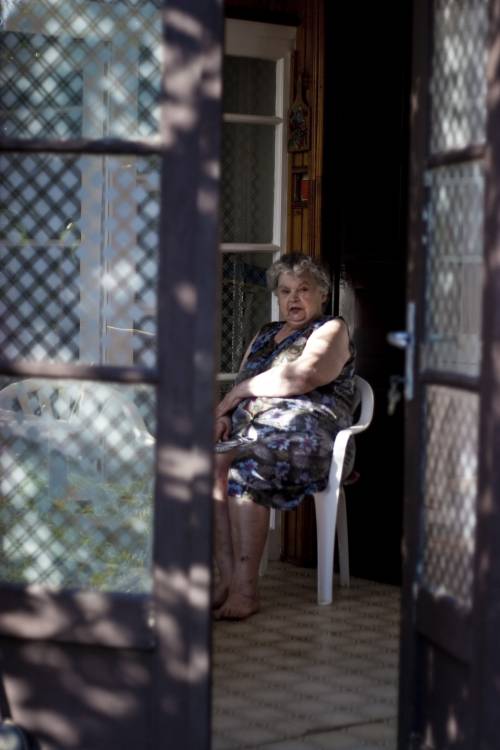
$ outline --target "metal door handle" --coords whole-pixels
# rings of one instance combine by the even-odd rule
[[[387,334],[387,339],[388,343],[397,348],[404,349],[412,343],[412,338],[408,331],[395,331]]]
[[[413,377],[414,357],[415,343],[414,339],[415,323],[415,302],[409,302],[407,306],[407,327],[406,331],[397,331],[388,333],[387,338],[388,343],[400,349],[405,349],[405,378],[404,393],[406,401],[411,401],[413,397],[414,385]]]

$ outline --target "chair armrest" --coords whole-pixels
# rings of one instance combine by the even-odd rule
[[[333,452],[332,471],[335,465],[339,471],[339,480],[342,473],[346,450],[348,442],[353,433],[352,431],[352,427],[341,430],[338,432],[335,438],[333,446]]]

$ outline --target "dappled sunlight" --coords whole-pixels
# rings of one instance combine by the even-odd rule
[[[180,307],[187,313],[195,315],[198,307],[197,303],[198,301],[198,292],[194,284],[187,282],[179,282],[174,289],[174,295]]]
[[[193,564],[191,568],[190,575],[191,586],[189,598],[190,604],[195,608],[203,611],[209,606],[211,582],[211,572],[209,567],[207,566]]]
[[[200,41],[204,32],[204,28],[200,21],[196,19],[191,15],[177,8],[169,8],[167,7],[164,13],[165,20],[171,29],[183,34],[187,37]]]
[[[221,56],[219,40],[215,39],[200,52],[200,41],[207,32],[197,20],[178,9],[166,9],[165,14],[171,40],[177,35],[176,43],[182,38],[183,44],[173,43],[167,46],[164,56],[164,84],[167,97],[164,107],[163,120],[164,141],[168,147],[177,143],[180,133],[187,133],[195,127],[198,121],[199,113],[198,105],[200,91],[208,99],[218,100],[221,94],[220,67]]]
[[[197,199],[197,207],[200,213],[203,214],[212,215],[216,212],[218,204],[218,197],[211,188],[209,191],[208,189],[200,188],[198,192]]]
[[[60,639],[64,641],[93,642],[116,646],[129,643],[133,637],[126,622],[121,622],[114,619],[115,604],[105,596],[97,592],[82,591],[73,593],[66,603],[62,592],[58,593],[36,584],[25,586],[25,594],[23,598],[29,607],[30,618],[26,617],[27,609],[20,609],[2,612],[2,632],[30,639]],[[146,616],[147,606],[140,607],[137,601],[138,619],[144,620],[143,630],[147,630]]]
[[[197,566],[195,575],[198,579],[193,588],[192,574],[186,573],[178,569],[161,570],[157,568],[155,586],[156,598],[159,604],[156,625],[168,650],[168,660],[164,668],[176,679],[193,684],[205,679],[209,671],[209,657],[203,645],[192,642],[187,638],[176,615],[180,607],[187,605],[202,616],[206,615],[209,598],[209,589],[210,575],[208,569]],[[200,578],[200,574],[203,569],[205,573]]]
[[[62,747],[69,748],[78,746],[79,736],[79,729],[69,717],[65,718],[63,714],[59,711],[47,709],[41,709],[33,708],[33,719],[39,728],[39,735],[43,737],[43,735],[53,738]]]
[[[171,498],[181,502],[190,502],[192,498],[192,482],[202,477],[211,475],[211,454],[207,451],[201,451],[190,448],[186,449],[175,446],[159,446],[157,450],[157,457],[159,476],[158,481],[161,482],[163,491]]]
[[[201,84],[201,90],[204,96],[217,102],[222,95],[222,81],[220,75],[220,61],[221,55],[219,43],[214,43],[205,55],[205,69],[203,78]]]
[[[214,361],[210,335],[215,327],[207,270],[215,257],[218,196],[218,100],[220,96],[221,40],[195,3],[200,18],[180,7],[161,13],[156,2],[142,2],[134,10],[126,3],[45,1],[18,4],[6,20],[7,75],[13,104],[5,109],[5,134],[20,139],[49,138],[59,147],[71,142],[71,153],[8,153],[1,156],[8,210],[0,291],[10,335],[1,344],[5,356],[16,363],[16,383],[5,378],[0,385],[0,399],[10,400],[0,426],[8,451],[1,454],[6,470],[1,481],[3,495],[0,576],[7,583],[1,621],[2,636],[11,641],[1,668],[15,717],[48,748],[107,750],[112,747],[138,748],[201,730],[186,725],[185,713],[204,709],[202,723],[208,720],[208,697],[211,570],[208,545],[212,467],[210,418]],[[157,393],[171,377],[163,352],[172,331],[157,298],[160,206],[174,235],[168,195],[162,197],[160,171],[163,157],[186,208],[178,220],[183,243],[179,261],[168,254],[162,292],[175,316],[190,322],[173,364],[186,373],[190,396],[182,391],[165,432],[167,417],[162,413],[157,437]],[[112,151],[121,137],[120,155],[79,153],[94,141]],[[99,375],[123,381],[115,385],[94,382],[97,364]],[[157,352],[157,322],[162,323],[161,362]],[[201,153],[191,179],[188,163]],[[165,101],[160,125],[163,72]],[[37,369],[50,375],[46,381],[35,376]],[[162,20],[167,22],[167,41],[163,41]]]
[[[459,739],[459,725],[453,706],[449,713],[447,723],[447,737],[451,742],[456,743]]]
[[[204,611],[209,603],[211,579],[209,566],[205,566],[193,564],[188,572],[173,569],[166,573],[163,571],[158,571],[159,581],[164,602],[170,605],[179,603],[188,604],[196,610]]]
[[[86,656],[74,649],[67,649],[55,643],[32,643],[22,646],[15,642],[3,661],[8,675],[7,685],[11,705],[16,705],[16,720],[25,727],[36,726],[37,740],[48,742],[47,747],[68,748],[96,747],[95,738],[91,739],[97,725],[101,727],[97,735],[104,743],[103,748],[113,747],[113,738],[117,731],[116,721],[120,722],[118,726],[126,727],[131,744],[124,743],[121,747],[141,747],[138,738],[144,729],[143,711],[138,694],[148,688],[150,677],[147,661],[140,661],[136,655],[111,651],[87,651]],[[13,657],[23,666],[23,677],[10,676],[10,661]],[[30,674],[30,680],[26,681],[26,674]]]
[[[101,710],[105,706],[107,715],[111,719],[119,719],[125,716],[129,713],[134,710],[136,704],[134,699],[126,689],[117,689],[111,692],[100,687],[86,684],[85,680],[80,680],[80,690],[85,691],[86,699],[89,707],[96,710]],[[65,680],[67,687],[75,687],[74,680],[74,675]]]

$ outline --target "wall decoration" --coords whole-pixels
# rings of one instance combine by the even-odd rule
[[[310,112],[308,107],[303,98],[303,77],[300,73],[297,78],[296,93],[295,98],[289,110],[288,117],[288,152],[300,152],[309,150],[310,146]]]

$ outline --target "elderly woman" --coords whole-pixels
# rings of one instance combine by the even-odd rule
[[[277,295],[281,321],[267,324],[256,335],[247,350],[234,386],[221,401],[216,412],[215,437],[217,443],[215,461],[215,559],[219,574],[213,601],[216,619],[243,619],[258,611],[258,570],[268,530],[270,508],[285,510],[294,508],[308,495],[326,487],[331,459],[333,441],[337,432],[351,423],[354,392],[354,351],[344,319],[324,315],[323,310],[329,291],[329,281],[324,271],[309,257],[297,252],[283,256],[270,267],[267,275],[269,288]]]

